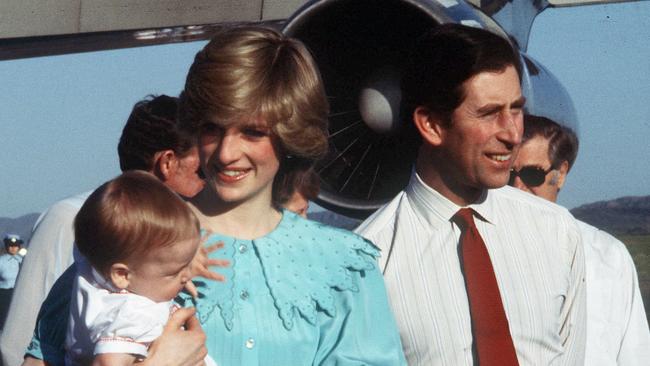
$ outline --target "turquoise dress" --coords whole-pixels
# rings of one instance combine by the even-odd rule
[[[217,234],[210,235],[206,247],[222,240],[224,248],[210,254],[211,258],[229,259],[231,266],[218,271],[226,276],[226,282],[194,279],[200,291],[197,301],[186,296],[181,300],[187,306],[196,305],[198,317],[207,336],[206,344],[210,355],[220,366],[251,365],[277,366],[298,365],[406,365],[394,318],[389,307],[382,277],[376,263],[379,250],[368,241],[350,232],[307,220],[289,211],[284,211],[282,220],[274,230],[265,236],[254,240],[243,240]],[[32,347],[41,345],[42,341],[32,342]],[[39,355],[33,348],[29,354]]]
[[[225,248],[212,253],[211,257],[230,260],[231,266],[221,271],[227,278],[226,282],[203,281],[199,283],[200,295],[196,304],[199,319],[207,336],[208,352],[220,366],[239,365],[396,365],[405,364],[398,333],[387,299],[381,274],[376,265],[377,248],[366,240],[350,232],[307,220],[289,211],[284,211],[282,220],[277,228],[265,236],[254,240],[243,240],[216,234],[209,238],[207,245],[222,241]]]

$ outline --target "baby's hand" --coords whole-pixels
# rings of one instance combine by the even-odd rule
[[[204,247],[204,244],[208,238],[212,233],[211,231],[207,231],[201,238],[201,243],[193,260],[190,265],[190,269],[193,277],[199,276],[221,282],[225,281],[225,277],[218,273],[209,270],[209,267],[215,266],[222,267],[226,267],[230,265],[229,260],[217,259],[212,259],[208,258],[208,254],[224,247],[224,243],[220,241],[208,247]],[[195,299],[198,296],[198,292],[195,285],[191,281],[186,283],[185,288]]]

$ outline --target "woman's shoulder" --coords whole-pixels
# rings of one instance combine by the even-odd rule
[[[264,238],[273,241],[278,241],[291,244],[291,247],[285,247],[290,250],[297,244],[299,250],[304,247],[311,248],[317,247],[334,248],[347,248],[360,251],[375,258],[379,256],[379,250],[369,241],[363,237],[348,230],[327,225],[319,222],[306,219],[292,212],[285,210],[282,220],[278,228]]]
[[[291,328],[296,313],[312,324],[316,324],[317,309],[320,309],[330,316],[336,315],[337,297],[346,292],[359,292],[362,271],[377,271],[376,261],[379,251],[372,243],[349,231],[334,228],[305,219],[286,211],[281,226],[270,235],[254,241],[266,276],[267,283],[285,327]],[[306,293],[311,298],[305,302]]]

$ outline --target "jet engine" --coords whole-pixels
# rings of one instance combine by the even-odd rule
[[[504,30],[490,17],[463,0],[320,0],[306,3],[285,24],[283,32],[304,42],[313,54],[322,74],[331,109],[329,119],[329,154],[315,167],[321,178],[322,190],[316,203],[338,213],[358,218],[365,217],[394,197],[408,182],[419,144],[419,138],[409,119],[400,117],[400,75],[403,64],[415,40],[426,31],[441,24],[453,22],[483,28],[510,39]],[[559,113],[546,113],[544,109],[555,110],[553,103],[559,103],[572,112],[569,124],[575,123],[575,111],[567,93],[556,78],[535,61],[522,53],[525,66],[522,87],[531,105],[535,106],[535,114],[554,117]]]

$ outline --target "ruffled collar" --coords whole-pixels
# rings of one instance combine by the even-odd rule
[[[293,213],[285,210],[280,224],[266,236],[250,241],[261,264],[266,283],[285,329],[292,329],[298,315],[314,326],[316,324],[318,311],[322,311],[332,318],[336,313],[334,290],[358,292],[352,273],[375,269],[379,251],[372,243],[353,233],[304,219]],[[220,308],[220,314],[227,329],[232,329],[234,316],[233,310],[236,276],[232,268],[237,265],[232,261],[231,266],[220,272],[226,276],[227,282],[214,282],[199,284],[200,299],[196,302],[199,319],[203,324],[210,317],[216,308]],[[225,245],[220,255],[234,260],[235,242],[242,241],[214,233],[205,244],[210,245],[222,240]]]

